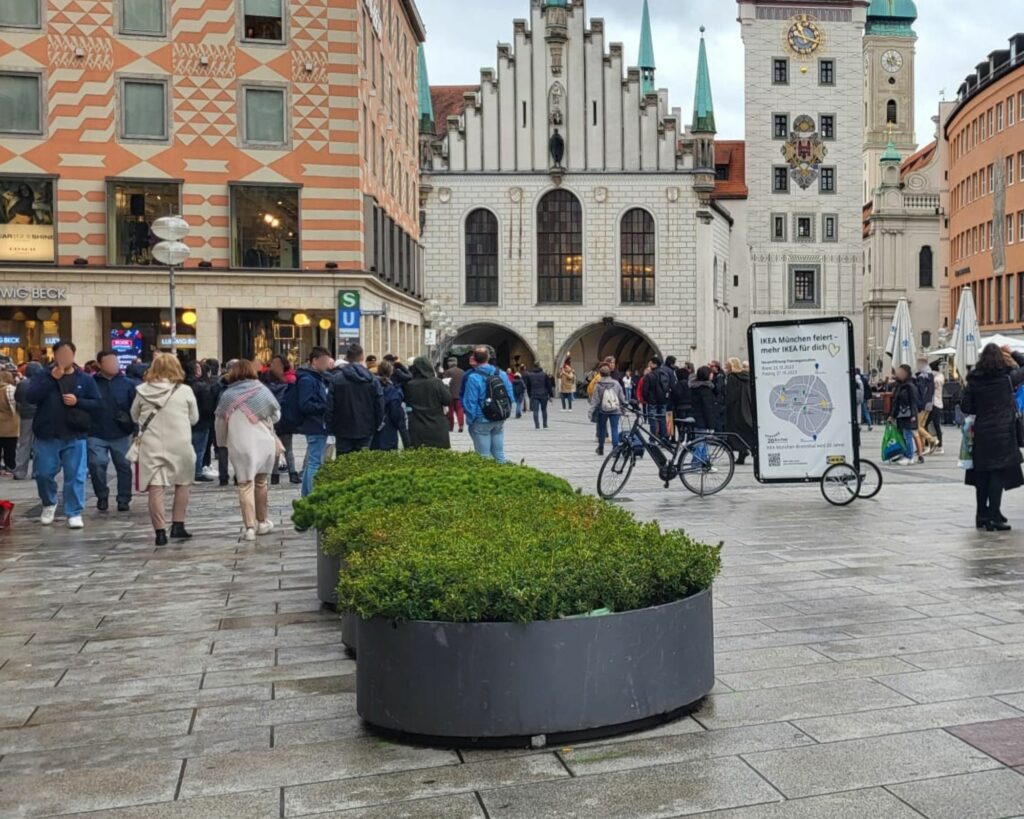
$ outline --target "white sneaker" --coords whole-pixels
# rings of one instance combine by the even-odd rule
[[[913,464],[913,461],[905,457],[904,457],[894,462],[900,466],[908,466]]]
[[[207,477],[216,478],[218,477],[218,468],[211,465],[206,467],[202,469],[202,474]]]
[[[274,530],[274,525],[272,521],[268,520],[259,523],[256,532],[257,535],[265,535],[269,533]]]
[[[52,525],[54,521],[57,509],[56,505],[51,506],[44,506],[41,513],[40,522],[43,525]]]
[[[244,530],[243,537],[242,539],[245,541],[255,541],[256,537],[256,529],[249,528]]]
[[[67,525],[69,529],[84,529],[84,524],[82,516],[75,516],[68,518]]]
[[[945,448],[939,447],[933,451],[933,454],[943,455],[945,454],[944,449]]]

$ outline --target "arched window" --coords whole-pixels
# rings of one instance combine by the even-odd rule
[[[931,288],[934,286],[933,281],[933,252],[931,246],[923,246],[919,253],[919,288]]]
[[[579,201],[570,191],[559,189],[548,193],[539,202],[537,212],[538,272],[538,303],[582,303],[583,252],[582,243],[582,209]]]
[[[466,304],[498,304],[498,224],[496,216],[490,211],[485,209],[478,209],[471,212],[466,220],[465,238],[466,290]]]
[[[649,304],[655,303],[655,229],[653,217],[644,209],[636,208],[628,211],[622,218],[620,228],[621,276],[621,303],[626,304],[634,303]]]
[[[895,100],[890,99],[887,104],[886,109],[886,121],[887,123],[897,124],[897,104]]]

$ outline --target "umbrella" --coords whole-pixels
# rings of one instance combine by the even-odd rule
[[[981,348],[980,343],[981,336],[979,328],[973,295],[973,291],[969,288],[963,288],[953,334],[952,346],[956,349],[956,364],[958,369],[964,373],[977,362]]]
[[[926,354],[930,358],[949,356],[954,356],[956,352],[955,348],[951,347],[930,351]]]
[[[1008,346],[1013,350],[1019,352],[1024,352],[1024,339],[1010,337],[998,334],[982,340],[979,349],[982,349],[990,343],[993,343],[1000,347]]]
[[[905,298],[901,298],[898,303],[894,317],[885,351],[892,360],[892,365],[894,369],[904,364],[914,367],[916,362],[916,348],[908,302]]]

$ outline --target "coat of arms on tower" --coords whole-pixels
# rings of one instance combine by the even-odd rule
[[[805,114],[795,119],[788,141],[782,147],[782,155],[791,168],[790,176],[802,190],[809,188],[818,178],[820,166],[828,151],[815,126],[814,120]]]

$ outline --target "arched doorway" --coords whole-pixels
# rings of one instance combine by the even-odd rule
[[[446,356],[450,353],[459,359],[459,365],[464,368],[468,367],[469,355],[473,346],[482,345],[490,346],[495,352],[496,363],[503,369],[507,369],[520,366],[532,367],[536,357],[530,345],[516,332],[502,325],[482,322],[463,326],[447,345]]]
[[[576,370],[581,373],[589,369],[609,356],[615,357],[619,369],[623,371],[630,369],[642,369],[653,355],[660,355],[658,348],[646,335],[628,326],[612,322],[587,326],[574,333],[561,349],[558,359],[559,363],[563,362],[567,356],[571,356]]]

